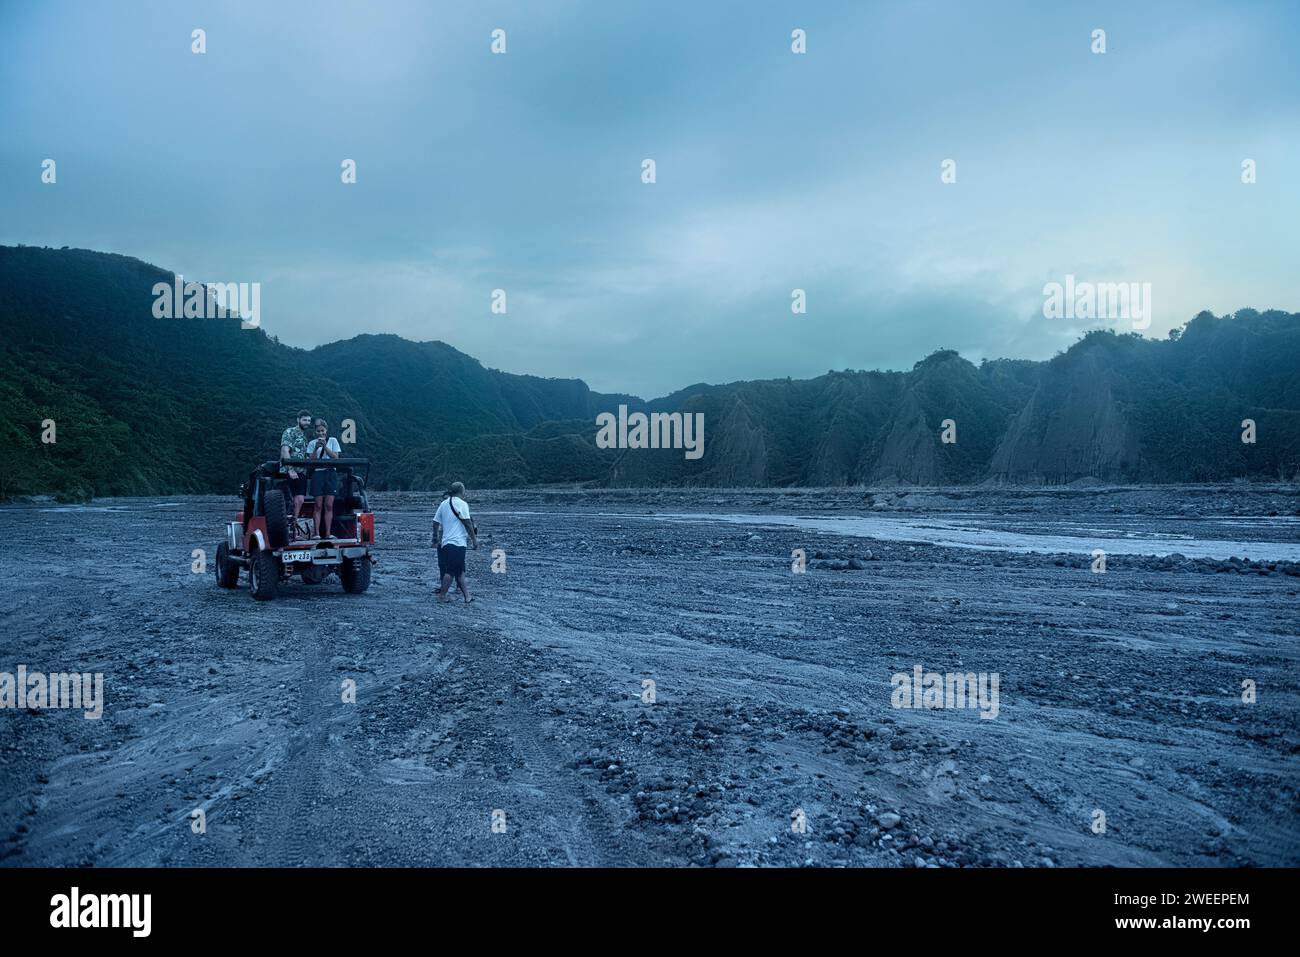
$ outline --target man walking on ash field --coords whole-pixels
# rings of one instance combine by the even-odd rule
[[[467,503],[464,499],[465,487],[462,482],[455,482],[450,486],[448,497],[440,504],[434,518],[433,543],[437,549],[441,576],[440,587],[436,592],[439,602],[450,602],[449,592],[453,579],[459,588],[467,604],[474,600],[470,594],[465,581],[465,560],[467,545],[471,545],[477,550],[477,531]]]

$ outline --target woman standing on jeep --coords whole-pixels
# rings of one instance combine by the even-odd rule
[[[311,493],[316,503],[317,533],[319,538],[331,538],[334,499],[338,489],[337,471],[333,468],[316,468],[311,475],[310,484]],[[338,441],[328,435],[328,425],[324,419],[318,417],[315,421],[315,438],[306,445],[306,457],[310,460],[338,459],[342,453]]]

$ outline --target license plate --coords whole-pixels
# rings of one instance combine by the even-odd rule
[[[282,561],[285,563],[302,562],[309,562],[311,559],[311,550],[300,550],[298,551],[286,551],[282,552]]]

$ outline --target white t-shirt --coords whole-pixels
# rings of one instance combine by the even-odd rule
[[[453,497],[442,501],[433,520],[442,527],[442,545],[455,545],[468,547],[468,533],[464,522],[471,518],[469,505],[460,497]]]
[[[317,459],[317,451],[320,446],[319,439],[313,439],[307,444],[306,451],[306,459]],[[337,455],[341,455],[341,449],[335,437],[330,436],[327,440],[326,447]],[[323,461],[329,461],[329,457],[322,454],[320,457]]]

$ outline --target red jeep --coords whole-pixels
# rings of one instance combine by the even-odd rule
[[[218,545],[214,570],[219,587],[234,589],[238,584],[240,570],[247,568],[250,593],[255,600],[274,599],[279,583],[299,576],[306,584],[317,584],[336,572],[346,593],[362,594],[370,584],[375,515],[370,510],[365,493],[370,461],[358,457],[325,461],[291,460],[267,462],[255,469],[240,490],[244,507],[226,527],[226,539]],[[318,467],[335,468],[339,476],[339,490],[334,503],[331,534],[327,539],[317,525],[320,515],[315,499],[306,497],[295,529],[286,469],[292,468],[308,476]]]

